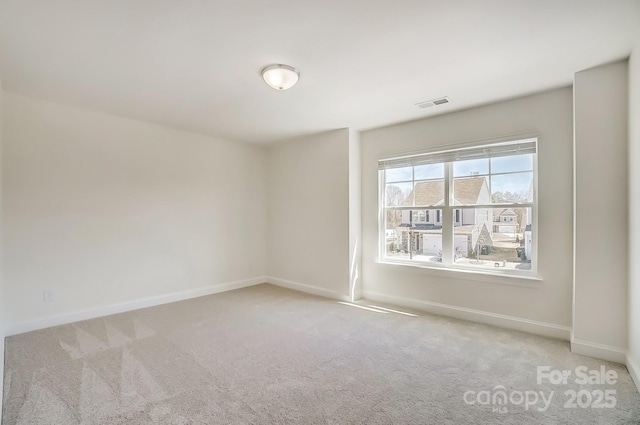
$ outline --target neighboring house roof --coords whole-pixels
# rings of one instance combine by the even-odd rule
[[[431,180],[433,181],[416,182],[414,189],[406,199],[403,205],[408,206],[414,205],[412,204],[415,191],[415,205],[432,206],[444,204],[444,180]]]
[[[411,206],[413,201],[415,191],[415,206],[435,206],[444,204],[444,180],[434,180],[416,183],[414,189],[404,201],[403,206]],[[454,198],[457,204],[473,204],[477,203],[480,196],[483,185],[486,185],[486,177],[470,177],[468,178],[456,178],[454,181]]]
[[[440,230],[442,229],[442,225],[429,224],[419,223],[415,223],[413,227],[414,230]]]
[[[493,215],[495,219],[497,219],[501,216],[517,216],[517,214],[510,208],[507,209],[503,208],[494,208],[493,211]]]
[[[472,177],[468,178],[458,178],[454,179],[454,200],[461,204],[477,204],[480,196],[483,185],[486,185],[486,177]]]

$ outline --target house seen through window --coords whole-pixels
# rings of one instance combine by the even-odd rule
[[[382,261],[418,263],[436,266],[450,266],[458,268],[502,270],[530,272],[535,264],[535,224],[536,196],[535,189],[537,139],[527,139],[393,158],[379,161],[382,206],[381,229],[381,257]]]

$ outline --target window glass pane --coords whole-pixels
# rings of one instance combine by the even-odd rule
[[[453,177],[471,176],[481,174],[489,174],[489,159],[475,159],[473,160],[457,161],[453,162]]]
[[[413,173],[412,167],[408,167],[389,169],[385,170],[385,179],[386,183],[402,181],[411,181],[413,178],[412,172]]]
[[[423,230],[427,228],[431,229],[435,226],[442,227],[442,209],[428,209],[426,210],[411,210],[411,216],[407,216],[403,217],[403,221],[406,225],[411,224],[418,227]]]
[[[386,256],[394,259],[430,262],[442,262],[442,228],[441,223],[430,223],[416,220],[426,219],[427,215],[435,221],[435,210],[417,210],[409,211],[388,210],[385,214],[385,250]],[[441,209],[436,211],[441,213]]]
[[[466,208],[461,210],[461,223],[454,223],[454,258],[456,265],[477,268],[497,270],[505,269],[520,270],[530,270],[531,266],[532,241],[531,220],[531,208]]]
[[[425,181],[416,182],[414,187],[415,201],[415,206],[431,206],[442,205],[444,202],[444,180],[429,180]]]
[[[519,155],[499,157],[491,159],[491,173],[499,173],[521,171],[533,171],[533,154],[527,154],[525,155]]]
[[[387,245],[399,242],[399,229],[402,223],[402,215],[404,211],[393,210],[389,211],[386,211],[385,230],[385,238]],[[395,251],[397,249],[394,247],[389,247],[388,245],[387,250]]]
[[[486,204],[491,204],[491,197],[489,192],[488,177],[486,176],[475,176],[477,177],[453,178],[453,205],[463,205]]]
[[[443,162],[438,164],[431,164],[418,166],[414,167],[414,176],[415,180],[438,179],[444,179],[444,166]]]
[[[523,173],[518,173],[499,175],[491,177],[491,188],[492,192],[491,197],[494,203],[514,203],[533,202],[533,172],[525,172]]]
[[[406,239],[404,246],[402,236],[403,236],[402,227],[403,219],[408,222],[409,220],[409,211],[404,211],[392,210],[390,211],[386,211],[385,216],[385,253],[387,257],[394,257],[403,258],[404,254],[406,254]]]
[[[425,210],[413,210],[412,213],[412,222],[415,223],[426,223],[427,221],[427,215]]]
[[[441,230],[428,230],[416,232],[415,241],[415,256],[424,260],[424,261],[440,263],[442,262],[442,231]]]
[[[411,206],[412,202],[412,190],[413,184],[409,182],[405,183],[394,183],[386,185],[385,198],[385,206]]]

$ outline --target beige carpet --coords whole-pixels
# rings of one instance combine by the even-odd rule
[[[267,285],[259,286],[9,337],[6,342],[3,424],[432,424],[597,424],[640,423],[640,396],[623,366],[571,354],[566,342],[418,313],[409,315],[378,308],[368,310]],[[573,370],[578,366],[615,371],[618,377],[615,385],[577,385],[573,375],[567,384],[536,383],[537,366]],[[586,400],[600,390],[615,391],[615,408],[595,408]],[[555,392],[546,411],[543,400],[525,407],[517,394]],[[570,390],[582,391],[580,406],[564,408]],[[502,390],[513,400],[503,404],[485,404]]]

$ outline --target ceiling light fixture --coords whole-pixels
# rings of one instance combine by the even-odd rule
[[[261,73],[264,80],[269,86],[277,90],[286,90],[292,87],[297,83],[300,74],[297,69],[291,66],[282,64],[273,64],[262,69]]]

